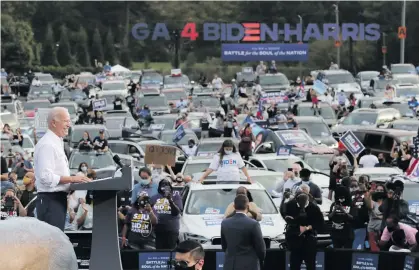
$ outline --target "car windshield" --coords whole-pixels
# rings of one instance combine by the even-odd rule
[[[417,131],[419,127],[419,122],[415,123],[411,122],[412,123],[396,123],[392,124],[392,128],[395,129],[405,130],[410,131]]]
[[[163,82],[163,76],[157,73],[153,73],[155,74],[148,74],[144,75],[141,79],[141,85],[147,84],[151,85],[152,84],[159,84]]]
[[[279,172],[284,172],[288,170],[288,168],[292,168],[292,165],[296,162],[302,162],[305,168],[312,170],[308,164],[307,164],[299,158],[293,157],[286,159],[271,159],[263,160],[263,162],[269,170],[271,170]]]
[[[87,152],[80,153],[82,152],[75,152],[71,157],[69,163],[70,169],[78,169],[80,163],[85,162],[87,163],[89,168],[95,169],[99,169],[111,166],[115,166],[115,164],[113,160],[113,158],[110,152],[107,152],[103,154],[98,154],[95,152],[91,152],[85,153]]]
[[[325,119],[336,119],[336,115],[334,111],[331,106],[325,105],[326,104],[322,104],[320,105],[319,114]],[[298,116],[313,116],[316,111],[315,111],[310,107],[298,107]]]
[[[198,173],[203,172],[207,170],[211,162],[211,160],[206,161],[208,162],[197,163],[193,164],[194,163],[187,163],[185,167],[185,169],[183,173],[184,175],[188,175],[190,176],[196,173]]]
[[[52,90],[53,91],[51,86],[47,85],[43,85],[41,86],[35,86],[30,89],[30,93],[33,94],[41,94],[39,93],[46,94],[52,94]]]
[[[120,129],[122,128],[123,118],[106,118],[105,121],[105,125],[107,129]]]
[[[177,143],[180,145],[186,145],[188,144],[188,140],[192,139],[195,141],[197,141],[197,137],[196,137],[195,133],[191,132],[186,132],[186,135]],[[160,140],[161,140],[168,144],[173,144],[173,138],[175,133],[174,132],[172,133],[163,133],[161,136]]]
[[[53,79],[52,75],[48,74],[45,74],[36,76],[41,82],[45,81],[46,82],[50,82],[55,80]]]
[[[254,181],[260,183],[271,195],[272,190],[275,190],[276,186],[276,185],[278,182],[283,180],[283,175],[259,175],[257,176],[252,176],[252,181]]]
[[[10,113],[5,113],[7,114],[2,114],[0,117],[2,123],[6,124],[6,123],[10,125],[15,125],[16,123],[16,118],[14,114]]]
[[[239,82],[243,81],[247,82],[251,82],[255,80],[256,78],[256,74],[250,73],[242,73],[238,75],[237,74],[237,78],[236,81]]]
[[[314,123],[305,122],[303,123],[298,123],[299,128],[307,131],[311,136],[322,137],[327,137],[331,135],[331,133],[327,125],[323,123],[314,122]]]
[[[342,123],[344,125],[373,125],[376,123],[378,115],[377,113],[362,113],[358,112],[356,113],[352,112],[354,113],[349,114],[349,116],[344,119]]]
[[[414,67],[410,65],[394,65],[396,66],[391,66],[391,72],[394,74],[407,74],[409,73],[416,74],[416,71]]]
[[[131,117],[127,117],[126,119],[125,117],[125,122],[124,126],[127,127],[138,126],[138,122],[133,118]]]
[[[209,190],[197,190],[191,191],[190,197],[187,203],[186,209],[186,213],[190,215],[200,215],[208,213],[208,209],[214,210],[218,214],[224,214],[227,207],[233,202],[236,195],[236,189],[221,189]],[[249,190],[252,196],[254,202],[259,208],[263,214],[278,214],[277,209],[274,204],[267,192],[264,190]]]
[[[259,83],[261,86],[274,85],[285,85],[289,84],[289,82],[286,76],[282,74],[277,74],[279,75],[267,76],[260,76],[259,79]]]
[[[282,143],[286,145],[298,145],[302,144],[303,145],[314,146],[318,144],[318,143],[311,138],[307,133],[301,130],[288,130],[286,131],[277,131],[274,133],[278,136]]]
[[[388,85],[394,85],[399,83],[399,81],[397,80],[389,80],[377,79],[379,80],[375,80],[374,85],[374,89],[378,90],[376,89],[385,90],[387,86]]]
[[[51,103],[48,101],[40,101],[38,102],[27,102],[23,104],[24,110],[29,111],[34,110],[38,108],[49,108],[49,107]]]
[[[164,77],[164,85],[176,85],[185,84],[189,84],[189,79],[188,77],[184,75],[180,76],[172,76],[168,75]]]
[[[164,130],[169,130],[173,129],[175,123],[175,119],[172,118],[157,117],[153,118],[153,124],[159,124],[159,125],[163,124],[164,126]]]
[[[145,105],[147,105],[150,107],[163,107],[168,106],[168,103],[166,97],[162,96],[145,96],[144,98],[140,98],[139,102],[139,106],[142,107]]]
[[[355,82],[354,77],[349,73],[340,73],[336,74],[328,74],[324,77],[328,80],[328,84],[336,84],[351,83]]]
[[[167,99],[170,100],[179,100],[181,98],[185,100],[187,99],[187,96],[185,92],[184,91],[180,91],[166,92],[167,91],[163,92]]]
[[[419,87],[411,86],[413,87],[408,87],[398,88],[396,91],[397,98],[398,97],[405,97],[418,96],[419,94]]]
[[[369,81],[374,78],[376,78],[379,74],[379,72],[375,72],[376,71],[372,72],[364,72],[360,74],[362,81]]]
[[[334,155],[329,155],[325,154],[327,155],[317,155],[309,156],[305,158],[305,162],[311,166],[311,167],[321,171],[330,170],[329,163],[333,156]]]
[[[8,112],[6,111],[13,113],[15,113],[15,108],[14,103],[1,103],[1,112],[6,112],[4,111]]]
[[[220,104],[219,100],[217,98],[208,96],[198,96],[193,98],[193,105],[196,107],[198,107],[200,104],[201,101],[203,105],[209,107],[218,107]]]
[[[22,148],[26,149],[29,148],[33,148],[35,147],[32,141],[33,140],[27,139],[29,138],[24,138],[22,144]]]
[[[411,76],[398,78],[398,79],[401,84],[419,84],[419,76],[418,76],[414,75],[416,76]]]
[[[125,90],[126,88],[124,82],[113,82],[111,83],[103,83],[102,86],[102,90],[104,91],[121,90]]]
[[[97,136],[99,136],[99,131],[100,129],[91,129],[85,128],[87,129],[80,129],[72,130],[71,141],[71,142],[75,143],[80,141],[82,139],[83,135],[83,134],[86,130],[89,134],[92,140]],[[109,138],[109,134],[106,130],[105,132],[105,138],[107,139]]]

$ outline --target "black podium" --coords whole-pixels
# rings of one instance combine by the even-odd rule
[[[89,270],[101,270],[105,269],[122,270],[122,266],[118,233],[117,210],[117,192],[121,190],[132,190],[133,184],[133,177],[131,168],[125,166],[122,170],[122,176],[114,178],[101,179],[88,183],[72,184],[70,189],[75,190],[90,190],[94,191],[94,212],[93,219],[92,240]]]

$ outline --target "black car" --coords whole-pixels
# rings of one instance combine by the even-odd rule
[[[29,79],[25,76],[14,76],[9,82],[9,84],[11,88],[13,93],[19,94],[21,96],[27,96],[30,88],[30,83]]]

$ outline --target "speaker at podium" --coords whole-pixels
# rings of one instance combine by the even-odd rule
[[[93,191],[94,203],[94,208],[91,251],[90,260],[90,270],[101,270],[105,269],[122,270],[122,265],[120,253],[120,248],[118,236],[117,203],[117,192],[124,190],[132,190],[134,184],[133,165],[131,161],[131,166],[123,166],[118,155],[114,155],[113,159],[121,168],[121,177],[117,177],[100,179],[88,183],[72,184],[70,187],[71,190],[89,190]]]

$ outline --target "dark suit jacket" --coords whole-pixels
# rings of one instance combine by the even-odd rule
[[[224,270],[257,270],[261,269],[260,264],[264,260],[266,252],[266,248],[259,223],[256,220],[252,219],[241,213],[236,213],[235,215],[222,221],[221,228],[221,240],[222,248],[225,253]]]

